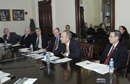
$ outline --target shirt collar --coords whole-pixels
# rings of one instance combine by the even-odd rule
[[[68,47],[70,43],[70,40],[67,44]]]
[[[119,42],[116,44],[112,46],[116,47],[117,46]]]

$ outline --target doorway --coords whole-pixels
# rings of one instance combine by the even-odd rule
[[[39,12],[39,24],[42,31],[42,33],[46,34],[50,36],[52,36],[52,13],[51,0],[46,0],[38,2]]]

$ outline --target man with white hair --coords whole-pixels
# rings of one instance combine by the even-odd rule
[[[70,31],[65,30],[65,32],[64,30],[61,34],[61,39],[60,37],[61,43],[58,49],[53,52],[53,54],[57,56],[57,55],[61,54],[65,57],[74,58],[83,58],[83,55],[80,47],[77,41],[70,38],[73,36],[71,35]]]
[[[28,48],[29,48],[31,44],[32,36],[31,37],[29,28],[25,28],[24,33],[26,34],[22,36],[20,44]]]

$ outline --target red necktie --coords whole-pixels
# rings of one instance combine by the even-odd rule
[[[104,63],[104,64],[108,65],[108,62],[112,53],[114,50],[114,46],[113,46],[109,54]]]
[[[53,51],[55,51],[58,44],[58,38],[56,38],[56,41]]]

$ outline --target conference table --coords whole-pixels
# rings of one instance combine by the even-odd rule
[[[103,75],[96,73],[96,72],[85,69],[74,64],[81,61],[85,61],[82,59],[74,59],[69,62],[65,63],[53,64],[50,63],[50,72],[47,71],[47,67],[46,62],[44,62],[40,59],[35,59],[21,55],[21,51],[20,53],[18,49],[21,47],[16,47],[8,49],[3,48],[5,47],[0,47],[0,69],[5,72],[10,73],[10,74],[15,76],[15,78],[8,81],[3,84],[12,84],[20,78],[26,77],[31,78],[37,78],[36,82],[33,84],[130,84],[130,82],[123,76],[115,72],[114,71],[113,75],[112,75],[108,73]],[[105,78],[106,80],[106,82],[102,83],[96,81],[97,78]],[[46,66],[42,69],[40,69],[40,67],[44,67],[42,66]],[[69,66],[66,65],[69,63]]]

